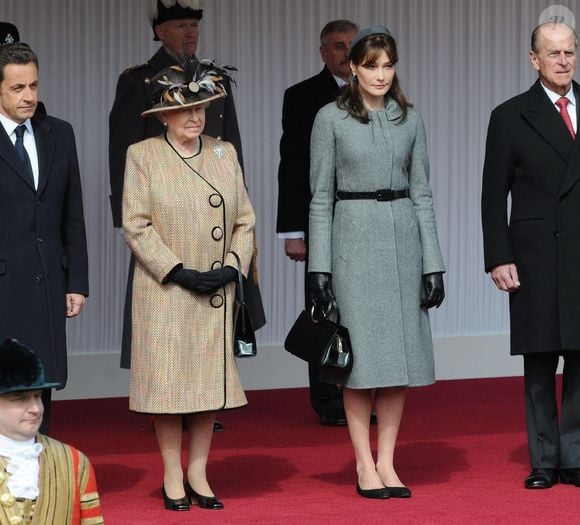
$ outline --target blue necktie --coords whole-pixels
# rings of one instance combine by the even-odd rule
[[[15,148],[26,169],[27,173],[29,174],[30,180],[34,187],[34,181],[33,172],[30,159],[27,152],[25,146],[24,148],[23,136],[26,129],[26,125],[19,125],[15,130],[16,137]]]

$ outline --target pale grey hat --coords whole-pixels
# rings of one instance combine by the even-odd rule
[[[370,26],[359,31],[352,40],[350,46],[351,51],[359,42],[369,37],[370,36],[383,34],[384,35],[392,36],[391,32],[384,26],[380,25]]]

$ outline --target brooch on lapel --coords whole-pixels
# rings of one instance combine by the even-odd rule
[[[222,145],[215,145],[213,149],[214,154],[219,158],[221,158],[225,156],[226,154],[226,152]]]

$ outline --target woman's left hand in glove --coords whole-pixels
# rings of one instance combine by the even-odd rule
[[[438,273],[434,273],[423,275],[423,285],[421,297],[421,307],[428,309],[434,307],[439,307],[443,301],[445,296],[443,277],[443,273],[439,272]]]
[[[206,293],[210,293],[215,291],[224,286],[224,285],[237,279],[238,275],[238,271],[232,267],[226,266],[225,267],[204,272],[201,272],[198,277],[199,283]]]

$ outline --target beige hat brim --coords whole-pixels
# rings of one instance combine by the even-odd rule
[[[202,100],[198,100],[196,101],[183,104],[179,104],[170,106],[165,106],[157,105],[152,107],[152,108],[141,113],[141,117],[145,117],[157,114],[159,113],[172,111],[185,109],[191,107],[207,104],[214,100],[226,97],[225,93],[213,95]]]

